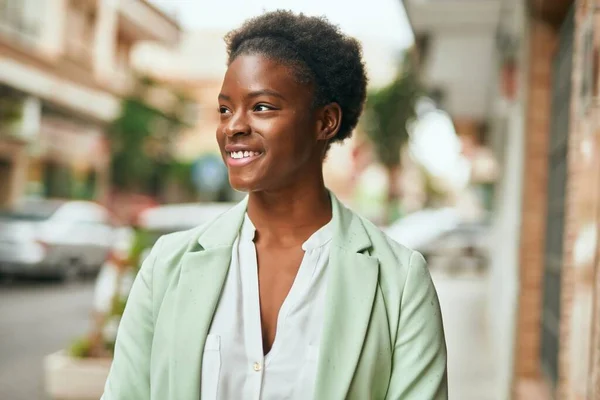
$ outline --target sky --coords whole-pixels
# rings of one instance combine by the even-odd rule
[[[150,0],[155,4],[172,14],[174,14],[186,29],[193,30],[206,29],[227,30],[237,27],[247,18],[258,15],[265,11],[277,9],[287,9],[312,15],[324,15],[332,22],[339,25],[346,33],[373,41],[377,40],[394,47],[405,48],[411,45],[413,41],[413,36],[401,0],[380,0],[360,1],[338,0],[236,0],[220,1],[198,0]]]
[[[454,187],[463,187],[467,184],[469,176],[469,167],[461,153],[461,143],[457,136],[450,116],[445,112],[441,110],[435,110],[426,113],[420,117],[413,127],[413,131],[411,143],[411,150],[413,155],[429,172],[438,177],[442,177]]]
[[[247,19],[275,9],[288,9],[310,15],[324,16],[337,25],[346,33],[355,37],[362,43],[363,53],[371,87],[380,87],[387,84],[395,76],[401,51],[412,45],[414,38],[401,0],[378,0],[362,1],[336,0],[230,0],[226,2],[203,0],[149,0],[176,18],[188,32],[198,32],[193,36],[189,34],[187,42],[191,44],[192,51],[187,51],[188,59],[193,61],[176,63],[177,68],[195,68],[195,71],[179,71],[179,75],[207,74],[211,69],[216,76],[223,73],[220,68],[213,69],[212,65],[222,66],[225,49],[222,37],[225,32],[238,27]],[[211,59],[198,61],[198,57],[208,52],[212,53]],[[172,57],[163,57],[163,59],[175,59]],[[214,32],[221,33],[215,36]],[[213,43],[216,37],[218,42]]]

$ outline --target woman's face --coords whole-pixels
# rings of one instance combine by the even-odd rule
[[[323,120],[319,117],[320,113],[312,107],[313,97],[313,86],[297,82],[293,75],[294,71],[286,65],[260,55],[240,55],[232,62],[227,70],[219,97],[220,122],[217,131],[217,140],[224,160],[228,168],[230,183],[234,189],[246,191],[268,191],[282,189],[305,179],[307,174],[312,174],[317,167],[320,172],[326,141],[323,136]]]

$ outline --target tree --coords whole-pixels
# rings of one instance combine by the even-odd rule
[[[416,117],[416,103],[423,92],[418,77],[414,52],[410,50],[405,53],[401,69],[394,81],[387,86],[369,93],[367,99],[366,108],[365,131],[372,143],[377,157],[386,170],[389,184],[386,202],[386,216],[387,222],[391,222],[398,214],[398,203],[401,193],[400,183],[401,165],[401,149],[409,140],[408,124]]]
[[[151,127],[157,113],[146,105],[134,97],[122,100],[121,114],[114,122],[110,130],[111,158],[111,182],[114,188],[120,190],[130,190],[134,192],[145,192],[155,166],[154,160],[146,150],[145,144],[151,136]]]
[[[174,162],[171,152],[171,145],[178,132],[185,124],[181,115],[187,101],[185,97],[180,96],[172,111],[168,113],[152,106],[146,99],[148,92],[160,85],[147,78],[139,78],[134,93],[123,99],[120,114],[109,129],[111,154],[111,184],[115,189],[134,193],[156,195],[156,189],[169,173]]]

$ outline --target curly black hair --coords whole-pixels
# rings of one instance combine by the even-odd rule
[[[314,17],[283,10],[276,10],[248,20],[238,29],[231,31],[225,36],[229,65],[241,54],[259,54],[287,64],[293,68],[297,79],[303,83],[314,84],[315,92],[314,106],[319,107],[334,102],[340,105],[342,112],[342,119],[339,131],[331,142],[342,141],[350,136],[357,123],[363,108],[366,96],[367,78],[362,57],[362,48],[357,40],[342,33],[338,27],[332,24],[325,17]]]

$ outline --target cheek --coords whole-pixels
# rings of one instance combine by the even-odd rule
[[[219,121],[216,127],[215,134],[216,138],[219,143],[224,141],[225,137],[224,130],[223,122]]]
[[[273,149],[277,149],[277,154],[285,155],[296,160],[303,159],[305,154],[311,152],[315,146],[315,139],[311,136],[314,129],[312,122],[308,115],[301,115],[294,113],[285,118],[283,118],[279,121],[273,121],[272,126],[266,127],[265,132],[273,132],[269,141],[273,143]]]
[[[272,169],[286,175],[301,169],[313,158],[314,146],[307,137],[301,137],[307,132],[287,132],[288,134],[281,137],[276,144],[276,153],[274,150],[272,161],[274,165]]]

